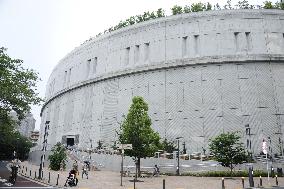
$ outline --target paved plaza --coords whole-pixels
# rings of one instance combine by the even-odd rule
[[[221,178],[213,177],[208,177],[172,176],[165,176],[161,175],[163,176],[148,178],[139,178],[139,182],[136,183],[136,189],[159,189],[163,188],[163,179],[165,179],[165,183],[166,189],[221,189]],[[118,172],[106,171],[89,171],[89,179],[84,178],[83,180],[81,177],[81,171],[80,173],[79,182],[77,188],[86,189],[129,189],[133,188],[134,183],[130,181],[134,177],[123,177],[123,186],[120,186],[120,175]],[[65,182],[68,175],[68,171],[52,171],[45,168],[43,170],[43,178],[42,182],[48,183],[49,174],[50,172],[50,185],[56,186],[57,180],[59,174],[58,187],[63,187]],[[34,178],[36,173],[38,177],[38,172],[39,166],[32,165],[27,162],[23,162],[21,167],[20,173],[28,177]],[[226,189],[235,189],[242,188],[241,178],[225,178],[225,185]],[[270,178],[269,183],[267,178],[263,178],[263,186],[267,187],[276,186],[275,179]],[[284,178],[278,178],[279,184],[280,186],[284,186]],[[255,186],[258,186],[259,182],[259,178],[254,178]],[[249,187],[248,179],[249,178],[245,178],[245,187]]]

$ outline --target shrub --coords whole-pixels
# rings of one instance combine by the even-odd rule
[[[263,8],[266,9],[273,9],[274,8],[272,2],[270,1],[265,1],[264,4]]]
[[[66,166],[65,162],[67,158],[67,155],[65,149],[63,145],[60,145],[62,144],[58,142],[52,149],[53,154],[49,155],[48,159],[50,160],[50,164],[49,166],[51,170],[55,170],[56,171],[60,170],[60,167],[62,163],[63,165],[64,170]]]
[[[206,9],[204,4],[203,4],[199,2],[200,3],[193,3],[191,6],[191,11],[194,12],[198,12],[202,11]]]
[[[244,170],[239,170],[241,171],[233,171],[232,173],[229,171],[217,171],[199,172],[192,172],[184,173],[181,175],[185,176],[189,176],[204,177],[248,177],[248,171]],[[257,177],[261,176],[263,177],[267,176],[267,172],[260,170],[254,170],[254,176]]]
[[[171,8],[172,12],[172,15],[182,14],[183,12],[183,8],[181,6],[175,5]]]

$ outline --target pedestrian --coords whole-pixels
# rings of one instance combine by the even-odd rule
[[[20,165],[21,161],[19,159],[15,159],[11,162],[12,164],[10,165],[11,167],[12,172],[11,170],[11,176],[9,178],[9,182],[12,182],[10,183],[15,184],[17,177],[18,169]]]
[[[85,163],[82,168],[82,180],[83,178],[84,173],[85,174],[88,180],[88,167],[86,163]]]
[[[74,170],[77,172],[75,173],[79,175],[78,164],[76,160],[75,161],[73,164],[73,170]]]
[[[156,164],[154,167],[154,171],[152,176],[156,176],[154,175],[159,176],[159,168]]]

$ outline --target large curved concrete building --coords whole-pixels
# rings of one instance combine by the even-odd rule
[[[152,120],[152,126],[154,130],[159,132],[162,138],[174,139],[179,136],[183,137],[187,148],[190,152],[199,151],[203,148],[207,149],[209,139],[225,131],[240,131],[245,146],[254,153],[260,153],[263,138],[267,139],[272,153],[282,154],[283,129],[284,121],[284,11],[278,10],[221,10],[177,15],[153,20],[130,26],[90,40],[75,49],[59,62],[52,72],[47,85],[46,94],[46,102],[42,109],[42,116],[41,133],[45,132],[45,122],[49,121],[48,134],[45,138],[49,147],[57,142],[61,142],[71,144],[75,143],[82,147],[96,146],[99,140],[106,144],[111,144],[117,139],[116,132],[124,114],[127,114],[133,96],[142,96],[149,105],[149,114]]]

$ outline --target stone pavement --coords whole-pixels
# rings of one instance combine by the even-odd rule
[[[139,178],[140,182],[136,182],[136,189],[161,189],[163,185],[163,179],[165,179],[165,183],[166,189],[221,189],[221,178],[212,177],[208,177],[172,176],[158,176],[160,177],[144,178]],[[116,172],[106,171],[90,171],[89,174],[89,179],[79,177],[79,182],[77,188],[84,189],[133,189],[133,182],[129,182],[134,178],[132,177],[123,177],[123,186],[120,186],[120,173]],[[48,183],[49,172],[50,174],[50,185],[56,186],[57,180],[59,174],[58,187],[63,187],[64,184],[68,175],[68,171],[52,171],[44,167],[43,172],[43,178],[42,182]],[[21,174],[34,179],[35,173],[38,178],[38,172],[39,166],[32,165],[27,162],[22,162],[20,172]],[[242,188],[241,178],[225,178],[225,185],[226,189],[237,189]],[[268,182],[267,178],[263,178],[263,186],[268,187],[275,186],[275,179],[270,178],[270,182]],[[280,186],[284,186],[284,178],[278,178],[279,184]],[[259,178],[254,178],[255,186],[259,185]],[[245,178],[245,187],[249,187],[248,178]]]

